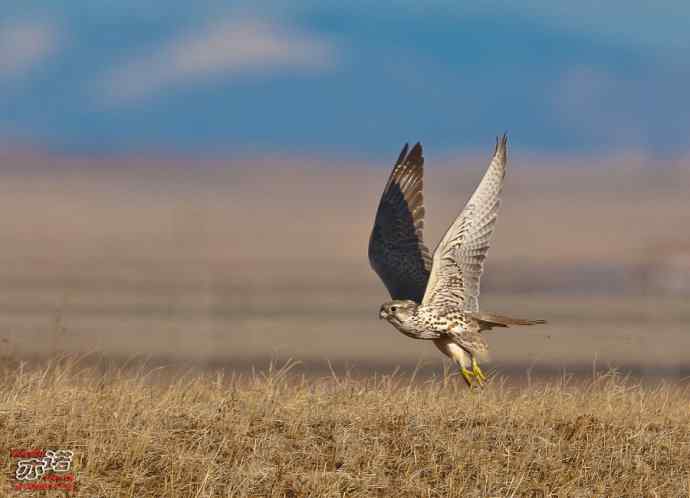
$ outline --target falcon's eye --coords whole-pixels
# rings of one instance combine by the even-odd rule
[[[395,312],[396,310],[397,312],[398,306],[393,305],[392,307],[391,305],[391,311]]]

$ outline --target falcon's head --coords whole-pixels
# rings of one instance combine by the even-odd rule
[[[379,319],[385,319],[393,325],[399,325],[407,321],[415,312],[418,304],[411,300],[392,300],[394,301],[387,302],[382,305],[379,312]]]

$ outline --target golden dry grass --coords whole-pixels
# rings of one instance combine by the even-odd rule
[[[0,380],[0,448],[66,448],[74,450],[78,496],[186,497],[191,496],[594,496],[687,496],[690,490],[690,406],[687,386],[671,385],[644,387],[610,373],[583,383],[558,382],[514,389],[496,380],[482,392],[468,392],[457,376],[425,381],[399,377],[304,379],[279,369],[252,376],[225,378],[221,375],[181,376],[166,384],[152,380],[156,372],[92,369],[68,359],[31,372],[7,362]],[[12,460],[3,458],[5,468],[0,476],[0,489],[9,493]]]

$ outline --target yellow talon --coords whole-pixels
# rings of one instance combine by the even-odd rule
[[[461,367],[461,373],[464,379],[470,388],[471,386],[472,388],[472,381],[471,377],[475,374],[464,367]]]
[[[486,381],[486,377],[482,371],[481,370],[478,363],[474,357],[472,359],[472,373],[477,377],[480,382],[482,381]]]

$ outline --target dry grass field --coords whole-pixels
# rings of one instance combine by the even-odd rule
[[[644,387],[611,373],[578,381],[566,379],[512,389],[497,377],[482,391],[470,392],[458,376],[443,376],[420,383],[407,376],[380,376],[361,379],[333,376],[317,379],[291,374],[289,365],[245,376],[214,374],[180,376],[166,383],[151,382],[156,371],[88,368],[73,359],[63,359],[31,372],[6,360],[0,380],[0,448],[55,448],[73,450],[74,496],[93,497],[352,497],[629,496],[683,497],[690,494],[690,400],[687,384]],[[2,495],[13,495],[15,459],[3,458],[0,486]]]

